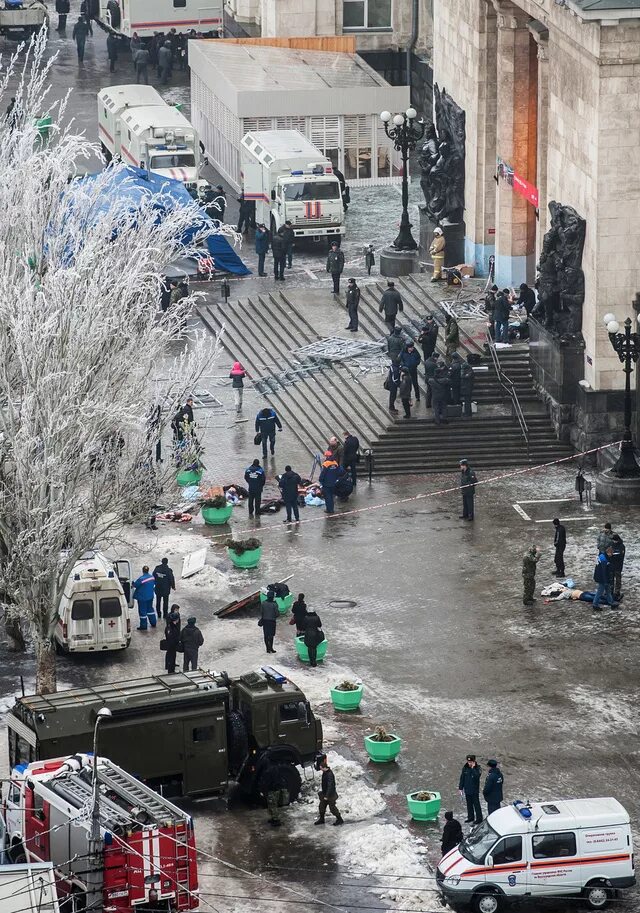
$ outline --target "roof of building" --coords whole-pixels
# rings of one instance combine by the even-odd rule
[[[617,19],[640,18],[640,2],[636,0],[567,0],[567,5],[572,9],[582,18],[595,20],[602,19]]]

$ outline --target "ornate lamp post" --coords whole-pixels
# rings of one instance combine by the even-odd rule
[[[422,121],[417,121],[417,111],[411,107],[403,114],[392,115],[389,111],[383,111],[380,116],[383,123],[386,135],[393,141],[395,149],[402,154],[403,169],[402,180],[402,214],[399,234],[391,246],[397,250],[406,251],[415,251],[418,246],[411,232],[411,225],[408,214],[408,162],[409,154],[423,137],[427,125]],[[388,126],[392,120],[394,127]]]
[[[612,474],[620,478],[635,479],[640,479],[640,467],[636,461],[631,429],[632,411],[631,384],[632,363],[636,363],[640,356],[640,333],[631,333],[632,323],[631,317],[626,319],[624,325],[624,332],[620,332],[620,325],[613,314],[609,313],[603,318],[612,345],[624,367],[625,377],[624,421],[625,427],[618,460],[611,470]]]

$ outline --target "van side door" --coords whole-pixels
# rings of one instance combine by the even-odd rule
[[[196,795],[204,793],[225,792],[228,780],[227,738],[224,711],[222,707],[216,711],[210,711],[199,716],[187,717],[183,722],[184,755],[183,788],[184,795]]]
[[[487,863],[491,861],[491,866],[487,866],[485,877],[487,884],[496,884],[503,891],[506,896],[521,896],[527,892],[527,862],[523,844],[523,837],[519,835],[503,837],[493,848],[487,858]]]
[[[126,559],[118,559],[112,562],[117,576],[123,589],[124,595],[129,608],[133,608],[132,587],[132,578],[130,561]]]
[[[535,833],[531,835],[531,851],[529,875],[530,894],[535,895],[543,895],[579,893],[582,882],[581,866],[579,862],[576,833],[572,831]]]

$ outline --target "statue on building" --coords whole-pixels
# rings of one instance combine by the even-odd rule
[[[445,220],[451,223],[462,222],[464,209],[465,163],[465,113],[437,83],[434,87],[435,111],[435,123],[428,127],[424,144],[419,157],[422,174],[420,183],[424,194],[427,214],[432,222],[437,224]]]
[[[586,221],[571,207],[552,201],[548,204],[552,222],[544,238],[538,268],[538,304],[532,313],[544,322],[545,327],[561,337],[577,337],[582,331],[582,310],[585,294],[584,274],[581,267],[586,230]]]

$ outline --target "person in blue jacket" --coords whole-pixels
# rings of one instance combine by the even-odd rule
[[[256,228],[255,239],[255,249],[258,256],[258,275],[263,278],[267,275],[264,269],[265,258],[270,246],[270,241],[269,232],[264,224],[260,223]]]
[[[322,469],[319,476],[319,482],[322,487],[323,495],[325,502],[325,512],[330,514],[334,513],[334,499],[336,483],[343,476],[345,472],[344,468],[338,465],[331,452],[327,451],[325,454],[325,460],[322,465]]]
[[[498,810],[503,799],[503,784],[504,780],[502,772],[498,766],[498,762],[494,759],[489,759],[487,763],[489,769],[483,789],[483,796],[487,804],[487,814],[489,815]]]
[[[149,572],[149,567],[145,565],[142,569],[142,575],[137,578],[133,583],[133,597],[138,603],[138,608],[140,623],[138,630],[146,632],[148,623],[155,629],[158,620],[154,608],[155,582],[154,575]]]
[[[249,495],[248,496],[248,511],[249,517],[253,517],[255,512],[256,517],[260,515],[262,493],[266,480],[266,475],[258,459],[254,459],[250,467],[245,471],[244,478],[247,483]]]
[[[482,822],[483,818],[479,796],[481,772],[478,766],[475,755],[469,754],[467,758],[462,770],[459,782],[459,789],[461,796],[465,796],[467,807],[467,817],[466,822],[478,824]]]
[[[605,553],[600,553],[597,560],[593,578],[597,584],[597,588],[593,603],[593,610],[601,610],[600,601],[604,598],[608,605],[612,608],[617,608],[618,604],[615,600],[612,594],[609,570],[609,560],[613,552],[612,548],[608,547]]]
[[[420,391],[418,383],[418,367],[421,362],[421,358],[415,347],[413,341],[410,341],[400,356],[400,367],[407,370],[411,378],[416,402],[420,402]]]
[[[261,443],[262,447],[263,459],[267,459],[267,440],[270,444],[270,451],[273,456],[275,449],[276,427],[282,432],[282,424],[275,410],[271,408],[267,407],[258,412],[255,422],[255,431],[260,433],[262,437]]]

